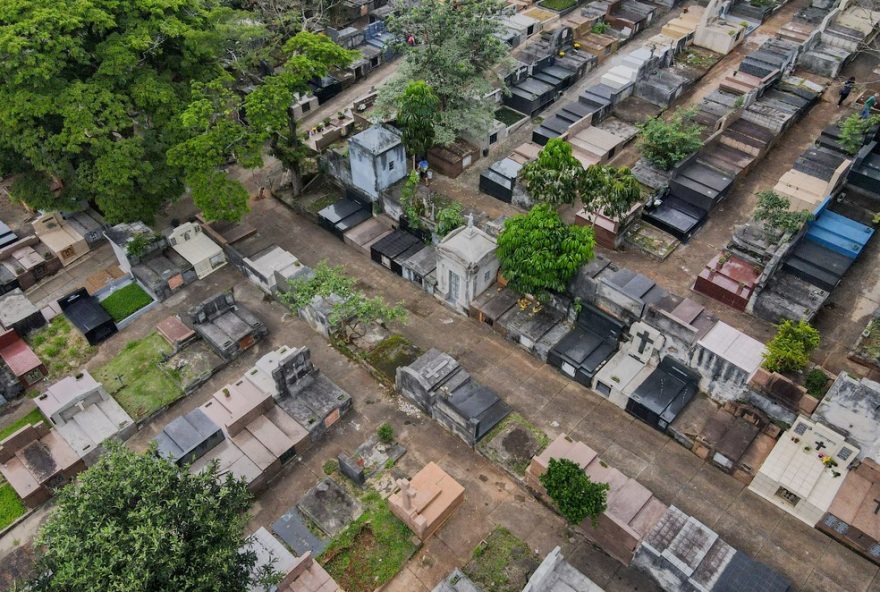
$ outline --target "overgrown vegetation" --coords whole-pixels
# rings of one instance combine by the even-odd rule
[[[242,550],[251,499],[246,483],[233,477],[232,472],[220,477],[216,463],[195,474],[180,468],[150,451],[138,454],[111,440],[105,444],[107,449],[98,462],[78,476],[76,483],[65,486],[55,498],[55,505],[34,544],[38,551],[33,589],[46,592],[116,590],[155,590],[235,592],[279,583],[280,575],[271,567],[257,568],[257,554],[252,550]]]
[[[790,211],[790,200],[772,190],[766,190],[757,193],[757,203],[754,213],[754,218],[759,221],[763,221],[770,228],[786,233],[797,233],[805,223],[812,219],[812,214],[808,211]]]
[[[658,117],[639,125],[640,133],[639,147],[643,156],[655,166],[663,170],[670,170],[680,161],[698,149],[702,144],[700,136],[703,127],[693,122],[696,112],[692,109],[687,110],[678,109],[668,122]]]
[[[126,246],[126,253],[131,257],[141,257],[146,254],[150,246],[160,238],[159,235],[152,233],[142,233],[134,236],[129,240]]]
[[[526,117],[524,114],[517,112],[507,107],[503,107],[495,111],[494,118],[502,123],[506,126],[509,127],[522,120]]]
[[[844,149],[851,155],[855,155],[861,148],[864,144],[867,138],[867,133],[869,129],[880,124],[880,115],[872,115],[866,118],[861,118],[859,113],[854,113],[843,121],[840,125],[841,134],[840,132],[839,142]]]
[[[72,327],[66,317],[59,315],[52,320],[48,325],[29,335],[27,340],[35,353],[44,363],[49,371],[48,381],[53,381],[82,367],[97,352],[97,348],[90,346],[84,337]]]
[[[0,530],[4,529],[20,517],[25,514],[26,509],[22,501],[18,496],[12,486],[7,483],[0,485]]]
[[[436,223],[435,232],[440,238],[444,237],[453,230],[464,225],[465,221],[462,211],[462,206],[459,202],[454,202],[449,205],[437,211],[435,221]]]
[[[592,228],[565,224],[554,209],[548,204],[538,204],[526,214],[517,215],[507,219],[497,241],[497,253],[501,266],[501,272],[512,288],[540,299],[545,297],[548,291],[564,292],[580,267],[593,258],[594,238]]]
[[[25,415],[6,426],[0,429],[0,441],[27,425],[35,424],[46,420],[39,409],[35,408]]]
[[[524,476],[532,458],[542,452],[550,442],[549,438],[543,431],[516,412],[512,412],[478,443],[478,449],[495,463],[505,467],[520,477]]]
[[[401,188],[400,199],[401,208],[410,228],[416,230],[424,227],[421,217],[425,212],[424,203],[418,198],[419,174],[417,170],[412,170]]]
[[[393,427],[389,423],[384,423],[377,429],[377,435],[380,441],[385,444],[391,444],[394,440],[395,435]]]
[[[798,372],[804,369],[809,362],[809,356],[820,344],[820,335],[818,331],[806,322],[802,321],[795,322],[790,320],[785,320],[777,326],[777,333],[766,345],[763,364],[764,368],[772,372]]]
[[[288,291],[282,293],[281,298],[293,311],[298,312],[308,306],[317,298],[334,298],[331,311],[327,319],[331,330],[335,336],[348,340],[363,336],[370,325],[374,323],[385,325],[396,322],[406,323],[407,313],[402,303],[388,305],[381,296],[370,298],[355,288],[355,281],[344,274],[342,266],[329,266],[324,260],[314,268],[314,272],[310,277],[291,279]]]
[[[610,219],[616,221],[621,220],[641,198],[641,185],[628,167],[617,167],[601,164],[595,164],[588,167],[584,173],[584,179],[581,199],[587,211],[599,212]]]
[[[365,511],[358,519],[347,527],[331,541],[321,555],[319,561],[340,587],[348,592],[370,592],[381,587],[398,573],[417,548],[412,541],[412,534],[403,522],[393,515],[386,501],[375,491],[371,490],[359,499]]]
[[[153,299],[136,283],[131,283],[114,292],[101,302],[101,306],[105,309],[115,322],[119,322],[152,303]]]
[[[593,24],[591,28],[591,32],[595,34],[603,34],[611,27],[607,23],[602,20],[598,20]]]
[[[541,0],[539,3],[540,6],[554,11],[561,12],[570,8],[577,4],[577,0]]]
[[[520,592],[526,584],[531,574],[539,564],[534,554],[526,544],[503,527],[496,527],[482,543],[474,549],[471,561],[463,568],[463,572],[484,592]]]
[[[397,368],[408,365],[420,356],[422,351],[403,336],[396,334],[392,334],[375,346],[365,357],[366,362],[379,374],[379,379],[392,386],[395,382]]]
[[[607,509],[607,493],[610,486],[606,483],[596,483],[591,480],[580,466],[567,459],[551,459],[546,472],[539,479],[550,497],[555,503],[558,510],[569,523],[579,526],[585,519],[590,518],[593,526],[597,525],[598,517]]]
[[[94,376],[117,401],[130,416],[136,421],[148,415],[183,396],[183,391],[178,371],[167,368],[162,362],[171,354],[172,348],[159,333],[154,332],[142,339],[129,342],[113,359],[93,371]]]
[[[560,138],[551,138],[539,152],[537,158],[525,164],[521,171],[521,176],[528,192],[532,199],[540,203],[557,204],[571,204],[582,195],[584,180],[584,170],[582,164],[573,156],[571,144]]]
[[[808,393],[818,399],[822,398],[826,392],[830,381],[828,375],[822,370],[818,368],[815,368],[806,375],[805,382],[805,387]]]
[[[402,133],[401,139],[407,151],[415,163],[416,157],[420,158],[425,156],[434,143],[435,133],[434,128],[439,116],[439,99],[433,89],[422,80],[415,80],[408,84],[401,95],[397,99],[397,113],[396,122]]]

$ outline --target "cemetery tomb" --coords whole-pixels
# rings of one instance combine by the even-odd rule
[[[407,175],[407,163],[406,152],[399,134],[398,130],[382,125],[373,125],[348,139],[351,179],[350,184],[366,196],[366,201],[376,201],[383,192]],[[340,230],[343,232],[355,224]],[[350,196],[354,195],[350,189]]]
[[[670,180],[670,190],[672,194],[698,208],[707,212],[711,210],[716,204],[726,197],[735,179],[735,174],[725,169],[720,169],[704,161],[701,153],[696,157],[679,166],[673,174]]]
[[[603,589],[567,562],[561,553],[561,549],[558,545],[546,556],[538,567],[532,574],[522,592],[603,592]]]
[[[18,335],[25,336],[33,330],[37,329],[46,324],[46,320],[40,311],[30,301],[20,289],[15,289],[0,296],[0,328],[8,330],[14,329]]]
[[[244,548],[255,553],[258,558],[252,574],[259,573],[260,568],[270,566],[281,575],[281,580],[272,587],[272,591],[283,592],[337,592],[341,590],[332,578],[314,558],[313,553],[308,551],[294,555],[264,527],[260,527],[255,533],[248,538]],[[248,592],[270,592],[261,585],[249,587]]]
[[[396,374],[396,386],[400,393],[473,447],[476,443],[509,414],[510,409],[494,392],[474,381],[468,372],[461,367],[455,359],[443,352],[432,348],[408,366],[398,368]]]
[[[307,520],[295,505],[287,510],[283,515],[271,525],[272,532],[283,541],[286,546],[294,552],[297,556],[301,556],[309,552],[313,555],[319,556],[326,547],[328,540],[324,534],[316,531],[313,526],[307,524]]]
[[[180,466],[191,464],[203,456],[224,439],[224,434],[220,427],[216,424],[205,414],[200,407],[169,422],[154,439],[157,444],[157,454]]]
[[[575,224],[592,227],[597,244],[610,249],[618,248],[623,239],[623,234],[629,227],[643,207],[643,203],[637,202],[618,220],[613,220],[601,213],[593,212],[588,212],[584,209],[579,210],[575,215]]]
[[[774,140],[775,136],[771,131],[741,118],[740,117],[722,132],[719,138],[719,143],[759,158],[767,151]]]
[[[644,381],[633,392],[626,404],[626,411],[637,418],[664,433],[669,425],[691,400],[698,391],[699,376],[683,364],[670,357],[665,357]]]
[[[674,39],[685,38],[692,38],[701,19],[705,8],[701,5],[688,6],[687,12],[683,11],[676,17],[664,24],[661,30],[662,34]]]
[[[84,238],[90,249],[96,247],[105,240],[104,230],[108,227],[103,218],[95,211],[90,208],[76,212],[64,214],[65,221],[71,226],[71,228]]]
[[[33,424],[28,424],[7,437],[0,442],[0,474],[12,487],[28,508],[35,508],[53,496],[55,491],[69,482],[87,466],[56,430],[51,430],[44,421]]]
[[[468,315],[492,327],[496,321],[516,304],[520,297],[518,294],[509,288],[495,284],[471,302]]]
[[[98,458],[101,452],[101,445],[106,439],[114,438],[123,441],[130,437],[137,429],[133,421],[123,409],[87,371],[83,370],[75,375],[66,377],[48,387],[43,394],[39,395],[34,401],[42,413],[51,423],[57,432],[87,465],[92,465]]]
[[[789,199],[791,209],[798,211],[811,211],[818,207],[830,193],[833,187],[829,187],[829,183],[802,171],[792,169],[783,174],[773,189],[777,193]]]
[[[622,269],[614,270],[608,269],[599,276],[597,294],[595,302],[598,307],[616,317],[630,321],[638,320],[642,317],[646,306],[652,303],[658,302],[666,296],[667,292],[653,280],[644,275],[628,269]]]
[[[217,460],[221,474],[230,472],[237,478],[244,480],[252,491],[261,490],[268,481],[277,474],[283,464],[292,459],[308,436],[308,431],[294,420],[273,401],[271,393],[262,392],[252,383],[243,378],[236,382],[225,386],[200,408],[211,421],[223,429],[225,438],[194,463],[191,469],[198,472]]]
[[[9,226],[5,224],[1,219],[0,222],[0,249],[14,243],[18,240],[18,236],[11,230]]]
[[[778,136],[789,127],[794,121],[798,114],[797,110],[790,105],[762,97],[750,105],[742,112],[741,117],[756,124],[771,130]]]
[[[442,174],[451,178],[456,178],[476,160],[479,156],[478,152],[476,147],[462,140],[460,140],[447,146],[435,146],[428,150],[427,157],[430,166]]]
[[[809,321],[813,319],[830,294],[830,293],[784,270],[777,270],[757,296],[753,310],[758,317],[775,323],[783,319]]]
[[[552,332],[555,336],[557,326],[564,323],[564,315],[560,312],[551,307],[541,305],[530,301],[525,306],[519,305],[513,307],[506,313],[498,319],[494,326],[495,331],[503,335],[530,353],[534,352],[537,344],[547,335]]]
[[[157,332],[172,346],[175,351],[183,347],[190,342],[197,338],[195,332],[183,323],[178,315],[173,315],[168,317],[156,325]]]
[[[84,237],[80,234],[57,211],[47,213],[34,220],[32,224],[35,233],[42,243],[46,245],[58,258],[64,267],[88,253],[90,249]]]
[[[170,246],[193,267],[198,278],[202,279],[226,264],[226,257],[221,248],[203,233],[201,226],[194,223],[188,222],[171,230],[167,237]]]
[[[666,339],[662,351],[662,355],[671,355],[687,363],[690,350],[715,324],[716,320],[702,305],[688,298],[682,298],[670,294],[660,301],[648,306],[644,318],[644,322],[661,332]]]
[[[393,222],[386,216],[372,217],[343,233],[343,239],[345,243],[355,247],[368,256],[373,244],[393,232],[392,228]]]
[[[45,366],[28,345],[13,328],[5,331],[0,330],[0,359],[19,382],[23,388],[30,388],[42,380],[49,374]]]
[[[749,487],[751,491],[812,527],[824,517],[848,472],[848,467],[859,454],[859,448],[846,441],[843,435],[822,424],[800,416],[788,431],[783,434],[759,470]]]
[[[763,43],[760,48],[744,58],[739,65],[739,70],[758,77],[764,77],[776,70],[786,70],[796,59],[800,46],[780,38],[772,38]]]
[[[638,77],[638,71],[632,68],[622,65],[613,67],[600,77],[601,83],[618,91],[620,91],[633,84]]]
[[[518,32],[521,39],[520,43],[535,33],[541,31],[541,22],[520,12],[504,18],[503,22],[506,27]]]
[[[699,340],[691,353],[690,365],[701,374],[700,388],[715,398],[723,400],[731,400],[739,398],[743,388],[761,365],[765,349],[764,344],[725,323],[719,321]]]
[[[579,101],[571,101],[533,130],[532,141],[539,146],[544,146],[549,139],[565,135],[574,124],[585,125],[589,123],[588,117],[591,118],[598,106]]]
[[[681,95],[688,84],[688,80],[669,69],[663,68],[652,72],[644,74],[637,79],[634,90],[635,95],[656,106],[666,108]]]
[[[745,311],[755,289],[762,271],[760,267],[735,255],[724,252],[713,258],[699,274],[693,286],[694,290],[741,311]]]
[[[222,357],[227,360],[234,359],[268,334],[268,329],[255,315],[245,308],[238,305],[232,293],[222,293],[208,299],[189,310],[188,315],[195,331]]]
[[[714,142],[710,145],[705,147],[700,154],[700,160],[717,169],[723,171],[730,172],[734,178],[744,174],[756,160],[755,156],[724,144],[720,142]]]
[[[495,281],[500,264],[495,254],[497,246],[494,237],[473,225],[473,218],[471,214],[466,225],[458,228],[446,235],[436,246],[436,267],[437,287],[435,295],[449,305],[461,312],[466,313],[472,301],[492,285]]]
[[[317,212],[320,225],[342,239],[345,234],[361,224],[372,218],[372,207],[351,197],[345,197]]]
[[[274,294],[277,290],[285,291],[292,280],[309,275],[312,270],[300,262],[298,258],[277,245],[272,245],[263,250],[243,259],[243,266],[249,279],[269,295]]]
[[[279,406],[301,426],[308,430],[313,441],[319,438],[352,407],[352,397],[319,371],[312,363],[309,348],[294,348],[283,346],[259,358],[256,365],[245,373],[244,379],[252,383],[262,392],[271,394]]]
[[[875,563],[880,563],[880,521],[877,516],[877,500],[880,496],[880,467],[873,459],[864,459],[859,466],[849,472],[843,482],[828,511],[816,526],[819,530],[854,550]]]
[[[66,317],[83,335],[90,345],[95,345],[105,340],[117,332],[117,327],[110,315],[100,304],[97,299],[89,295],[83,287],[58,300],[58,304]]]
[[[568,140],[575,152],[586,152],[587,154],[596,158],[598,162],[604,162],[614,157],[617,150],[624,144],[626,140],[610,132],[595,126],[590,126],[569,137]]]
[[[307,492],[296,505],[299,511],[315,525],[318,529],[329,537],[334,537],[363,514],[363,509],[359,501],[353,497],[331,477],[325,477]]]
[[[591,386],[593,378],[600,367],[609,359],[616,349],[624,326],[622,322],[607,315],[589,305],[583,305],[577,317],[575,327],[562,338],[549,352],[547,361],[566,375],[585,386]]]
[[[378,435],[374,435],[360,445],[350,455],[342,452],[336,456],[339,463],[340,472],[358,485],[364,486],[367,481],[378,474],[390,464],[396,463],[406,452],[406,448],[395,442],[388,444],[379,441]]]
[[[58,257],[35,236],[30,235],[0,249],[0,295],[19,288],[25,290],[36,284],[40,279],[55,274],[61,269],[62,265]]]
[[[403,277],[415,283],[428,293],[433,295],[437,282],[435,270],[437,265],[437,256],[435,247],[431,245],[426,245],[411,255],[401,263]]]
[[[464,488],[434,462],[430,462],[409,480],[403,479],[398,480],[394,492],[387,498],[391,511],[413,531],[420,540],[424,541],[437,531],[451,516],[464,500]]]
[[[544,495],[545,490],[539,479],[547,470],[551,459],[566,459],[580,466],[592,481],[610,484],[610,488],[607,494],[607,508],[599,518],[595,528],[587,518],[581,526],[581,531],[588,539],[625,565],[629,564],[640,542],[654,527],[668,508],[644,486],[603,462],[595,451],[581,442],[574,440],[562,433],[540,454],[532,458],[525,475],[525,481],[531,489]]]
[[[857,379],[841,371],[813,413],[815,419],[846,434],[847,440],[859,446],[859,458],[880,458],[880,435],[877,431],[877,426],[880,422],[880,384],[868,378]]]
[[[480,175],[479,187],[480,191],[489,195],[506,203],[511,203],[517,182],[517,178],[522,165],[509,158],[505,158],[492,164],[484,171]]]
[[[311,92],[318,100],[320,106],[341,92],[342,88],[341,82],[333,76],[327,75],[327,76],[314,78],[308,81]]]
[[[847,182],[849,186],[854,187],[863,192],[865,192],[875,200],[880,192],[880,153],[877,152],[878,142],[870,142],[867,147],[854,161],[853,166],[847,178]]]
[[[843,120],[839,120],[830,124],[822,130],[817,142],[817,145],[836,152],[846,155],[846,151],[840,143],[841,131],[840,125]],[[853,170],[855,169],[859,160],[857,155],[854,160]],[[850,172],[848,181],[852,183],[852,172]],[[868,145],[873,146],[873,142],[869,142]]]
[[[751,75],[741,71],[734,71],[723,78],[719,85],[719,90],[731,94],[742,96],[754,91],[756,91],[765,86],[767,79],[760,77]]]
[[[850,163],[848,158],[838,152],[820,146],[807,149],[794,164],[794,169],[827,182],[832,190],[845,174]]]
[[[626,407],[629,398],[635,390],[652,372],[657,360],[657,353],[663,345],[665,339],[660,333],[643,323],[637,322],[630,327],[628,341],[623,343],[620,350],[597,373],[591,386],[597,392],[622,409]]]
[[[371,260],[391,270],[398,275],[402,275],[402,263],[411,256],[424,248],[425,244],[416,236],[403,230],[397,230],[372,244],[371,249]]]
[[[706,219],[708,212],[678,197],[670,192],[658,201],[656,200],[645,208],[642,217],[651,224],[673,236],[683,242],[687,242]]]
[[[510,94],[503,97],[503,104],[530,117],[532,117],[555,100],[557,91],[554,86],[530,76],[524,81],[509,89]]]
[[[631,170],[633,174],[640,183],[655,192],[663,190],[667,187],[670,173],[659,169],[655,167],[645,158],[640,158],[632,168]]]

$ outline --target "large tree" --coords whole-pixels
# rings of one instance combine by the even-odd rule
[[[244,482],[234,479],[229,473],[221,479],[214,464],[195,476],[152,453],[138,454],[112,442],[100,460],[59,493],[55,505],[37,539],[38,557],[34,590],[68,592],[103,592],[113,590],[147,590],[175,592],[243,592],[251,584],[278,580],[274,570],[255,569],[257,558],[253,551],[242,551],[250,495]]]
[[[0,4],[0,168],[0,175],[19,173],[11,195],[40,209],[73,208],[81,200],[95,200],[110,222],[139,219],[150,222],[161,204],[182,194],[181,169],[166,162],[165,150],[182,139],[179,116],[190,100],[191,83],[213,80],[228,63],[230,55],[243,52],[262,36],[262,30],[216,0],[6,0]]]
[[[439,99],[433,89],[421,79],[409,83],[404,91],[397,99],[397,125],[402,130],[402,142],[412,158],[424,157],[429,149],[434,145],[435,135],[435,124],[438,118]]]
[[[550,204],[540,204],[533,207],[528,213],[508,218],[497,240],[497,252],[503,276],[514,289],[542,299],[548,291],[564,292],[578,269],[593,257],[594,238],[592,228],[565,224]]]
[[[193,100],[179,119],[190,136],[168,151],[169,162],[183,169],[195,202],[206,214],[209,219],[238,220],[247,210],[247,193],[240,183],[228,178],[224,167],[235,162],[246,168],[261,167],[263,147],[268,143],[273,155],[279,159],[291,173],[293,193],[301,192],[301,161],[305,155],[298,133],[292,105],[295,93],[308,91],[308,80],[326,75],[332,67],[345,66],[355,59],[357,52],[343,49],[325,35],[302,31],[284,43],[285,61],[277,73],[266,77],[246,95],[238,91],[233,77],[225,73],[206,83],[194,83]]]
[[[526,188],[531,198],[537,202],[555,204],[571,204],[580,197],[585,179],[583,165],[573,156],[571,144],[560,138],[553,138],[548,141],[538,154],[536,159],[527,163],[523,168],[521,174]]]
[[[464,132],[479,134],[487,132],[494,118],[495,103],[485,97],[494,89],[493,82],[504,84],[494,73],[508,60],[509,48],[496,36],[502,26],[499,18],[506,6],[504,0],[423,0],[414,5],[397,0],[397,10],[386,22],[387,29],[399,39],[397,49],[403,53],[403,60],[396,74],[380,90],[379,105],[380,113],[392,113],[410,80],[423,80],[435,90],[439,100],[438,122],[435,127],[436,139],[439,144],[447,145]]]

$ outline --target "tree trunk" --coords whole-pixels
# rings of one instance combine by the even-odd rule
[[[273,134],[270,144],[273,153],[283,164],[290,171],[291,181],[291,190],[293,197],[299,196],[303,190],[302,171],[298,151],[300,147],[300,142],[297,133],[298,129],[294,114],[293,106],[287,108],[288,124],[288,136],[286,144],[283,148],[280,145],[280,134]]]

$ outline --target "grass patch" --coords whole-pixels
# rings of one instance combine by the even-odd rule
[[[711,68],[721,57],[717,54],[701,51],[691,48],[684,52],[679,59],[681,61],[690,66],[706,69]]]
[[[26,510],[25,506],[10,484],[5,484],[0,487],[0,530],[13,523],[16,519],[25,514]]]
[[[66,317],[59,315],[46,326],[30,334],[26,339],[35,353],[44,363],[49,371],[48,381],[53,381],[82,367],[96,353],[97,349],[89,344],[79,332],[74,330]]]
[[[116,323],[128,317],[153,302],[153,299],[136,283],[131,283],[116,291],[111,294],[99,304],[108,312]]]
[[[412,541],[412,534],[403,522],[393,515],[386,501],[375,491],[370,491],[360,499],[365,512],[334,538],[321,555],[319,561],[340,587],[348,592],[372,592],[393,578],[418,548]]]
[[[507,107],[504,107],[494,112],[494,118],[502,123],[506,126],[509,127],[525,118],[525,115],[517,112]]]
[[[572,7],[577,3],[577,0],[542,0],[539,4],[541,7],[560,12]]]
[[[340,199],[339,195],[332,193],[321,196],[305,206],[306,210],[313,214],[317,214],[318,212],[326,207],[331,205]]]
[[[815,368],[806,375],[805,382],[805,386],[809,394],[814,397],[821,400],[824,396],[830,387],[831,380],[825,372],[817,368]]]
[[[393,334],[388,337],[375,346],[366,356],[366,361],[388,381],[395,382],[397,368],[410,364],[422,354],[421,350],[401,335]]]
[[[30,412],[4,428],[0,429],[0,440],[2,440],[26,425],[35,424],[41,421],[45,421],[44,417],[39,409],[35,408]]]
[[[864,334],[860,347],[861,353],[863,353],[871,360],[880,360],[880,319],[874,319],[868,325]]]
[[[526,544],[503,527],[498,527],[474,550],[472,559],[462,570],[483,592],[519,592],[526,585],[529,576],[539,564],[536,558]]]
[[[135,420],[146,416],[183,395],[183,391],[179,374],[175,371],[165,368],[161,361],[173,351],[171,347],[158,333],[154,332],[143,339],[130,342],[114,359],[94,371],[93,375],[114,397],[128,414]]]

